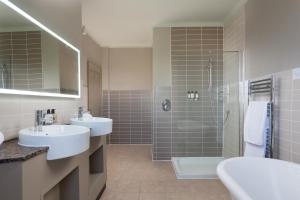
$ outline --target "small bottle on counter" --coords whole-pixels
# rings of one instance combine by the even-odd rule
[[[51,113],[53,117],[53,123],[56,123],[57,122],[57,118],[56,109],[51,109]]]

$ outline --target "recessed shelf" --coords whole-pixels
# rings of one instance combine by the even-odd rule
[[[95,152],[90,155],[89,161],[90,165],[89,166],[90,170],[90,174],[94,174],[103,173],[104,169],[104,159],[103,146],[100,146]]]
[[[79,171],[78,167],[77,167],[52,188],[45,194],[43,200],[79,200]]]

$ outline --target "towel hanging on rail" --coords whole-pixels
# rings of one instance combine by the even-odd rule
[[[271,134],[270,129],[270,123],[271,111],[270,107],[271,103],[264,101],[251,101],[248,107],[245,120],[244,128],[245,156],[266,157],[270,157],[271,138],[270,135]]]

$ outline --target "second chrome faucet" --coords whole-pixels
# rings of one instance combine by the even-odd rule
[[[42,110],[36,110],[35,115],[35,131],[42,131],[42,126],[45,125],[51,125],[55,123],[56,122],[56,118],[55,109],[51,109],[51,113],[50,114],[50,109],[46,110],[48,111]]]

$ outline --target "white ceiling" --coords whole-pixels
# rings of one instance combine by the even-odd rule
[[[244,0],[83,0],[82,7],[83,24],[86,28],[88,34],[102,46],[115,47],[129,47],[152,46],[152,35],[153,27],[160,26],[180,26],[189,25],[193,26],[208,25],[222,25],[225,19],[235,7],[239,5]]]

